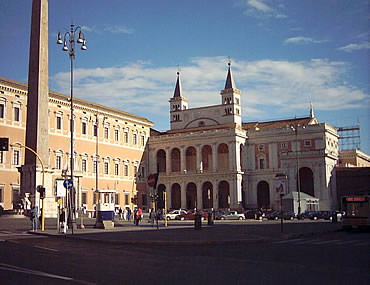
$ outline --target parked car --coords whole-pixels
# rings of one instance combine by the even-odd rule
[[[231,211],[224,213],[225,214],[219,216],[219,219],[222,220],[244,220],[245,218],[244,214],[240,214],[236,212],[238,211]]]
[[[244,213],[245,219],[251,219],[262,220],[263,213],[260,210],[256,209],[249,209],[251,210],[246,210]]]
[[[269,220],[278,220],[280,218],[279,213],[280,215],[280,211],[275,211],[271,212],[267,214],[265,214],[265,218],[267,218]]]
[[[311,217],[311,215],[312,211],[307,211],[297,214],[297,219],[300,220],[310,219]]]
[[[273,220],[277,220],[282,218],[281,217],[285,220],[294,220],[292,219],[296,218],[296,214],[294,212],[290,211],[283,211],[281,214],[281,211],[275,211],[270,214],[269,219]]]
[[[196,210],[198,211],[191,210],[193,211],[190,211],[185,214],[181,214],[177,216],[176,217],[177,220],[194,220],[195,218],[195,214],[198,212],[201,216],[201,220],[206,220],[204,219],[208,218],[208,214],[205,213],[201,210]]]
[[[174,210],[170,212],[166,215],[167,220],[175,220],[178,215],[182,215],[187,213],[187,211],[183,210]]]

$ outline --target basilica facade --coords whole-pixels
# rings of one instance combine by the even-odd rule
[[[232,209],[260,208],[279,209],[281,196],[294,192],[310,197],[318,198],[320,202],[320,210],[338,209],[336,202],[335,168],[338,158],[338,136],[336,128],[326,123],[319,123],[314,114],[313,106],[311,104],[310,114],[306,117],[264,122],[242,122],[241,94],[234,81],[230,63],[229,64],[225,86],[221,93],[221,104],[190,109],[188,100],[183,94],[179,72],[174,93],[170,101],[170,129],[166,132],[152,132],[149,142],[149,172],[159,174],[157,191],[167,193],[167,207],[171,209],[191,209],[195,208]]]

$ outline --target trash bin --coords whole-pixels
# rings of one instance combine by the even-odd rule
[[[208,225],[213,225],[214,224],[213,217],[213,213],[208,213]]]
[[[337,223],[338,219],[337,217],[337,213],[336,212],[332,212],[332,223]]]
[[[193,229],[197,230],[201,230],[202,228],[201,219],[201,215],[198,213],[196,213],[195,216],[195,225],[194,223],[195,228]]]

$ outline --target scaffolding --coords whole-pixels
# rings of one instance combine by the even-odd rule
[[[357,125],[353,126],[345,127],[338,127],[337,129],[339,136],[339,149],[342,150],[354,150],[352,149],[360,150],[360,124],[358,121]]]

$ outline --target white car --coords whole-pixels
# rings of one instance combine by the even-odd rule
[[[188,213],[184,210],[175,210],[171,211],[171,212],[167,214],[167,220],[175,220],[176,218],[176,216]]]
[[[244,220],[245,218],[244,214],[240,214],[236,212],[238,211],[231,211],[227,212],[225,214],[221,215],[219,219],[224,220]]]

